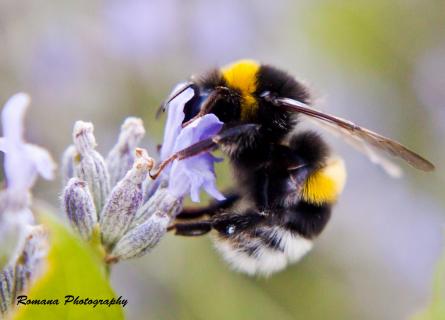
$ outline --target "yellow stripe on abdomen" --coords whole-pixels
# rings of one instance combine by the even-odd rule
[[[230,65],[222,68],[221,71],[222,75],[228,86],[236,89],[240,91],[242,96],[241,113],[241,120],[248,120],[255,115],[258,107],[257,101],[253,95],[257,87],[257,75],[261,65],[257,62],[252,60],[240,60]]]
[[[336,157],[329,160],[326,166],[311,174],[303,186],[301,196],[302,200],[314,204],[334,203],[343,190],[346,180],[346,171],[344,163],[341,158]]]

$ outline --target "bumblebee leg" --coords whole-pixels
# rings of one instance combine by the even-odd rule
[[[220,201],[216,202],[212,202],[211,204],[206,207],[202,208],[186,208],[181,211],[176,217],[176,219],[185,220],[194,219],[199,218],[205,215],[213,216],[217,211],[222,209],[226,209],[232,206],[235,202],[239,200],[240,196],[237,194],[234,193],[227,195],[225,200]]]
[[[175,230],[175,235],[190,236],[200,236],[209,232],[213,229],[219,232],[223,236],[230,236],[239,232],[245,230],[254,226],[266,219],[266,215],[260,213],[256,211],[242,213],[226,212],[214,216],[208,220],[202,220],[194,222],[182,223],[176,223],[167,229],[169,231]]]
[[[213,216],[211,219],[212,221],[212,228],[218,231],[220,235],[225,236],[231,236],[238,233],[242,231],[253,227],[266,220],[267,216],[255,210],[252,210],[244,213],[225,212],[221,214]]]
[[[178,223],[171,226],[166,230],[170,231],[175,230],[175,235],[188,236],[200,236],[206,234],[211,231],[212,227],[211,222],[206,220],[202,221],[189,223]]]
[[[260,125],[250,124],[243,124],[238,126],[222,130],[221,132],[214,136],[210,138],[202,140],[190,146],[175,153],[165,160],[161,162],[157,168],[155,173],[150,172],[149,174],[152,179],[156,179],[165,168],[170,163],[175,160],[182,160],[205,152],[209,152],[217,148],[233,137],[240,137],[245,133],[250,132],[257,131]],[[151,169],[154,170],[155,168]]]

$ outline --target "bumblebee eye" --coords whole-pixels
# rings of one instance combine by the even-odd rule
[[[199,88],[198,87],[194,87],[194,95],[185,105],[183,110],[185,115],[184,119],[182,123],[185,123],[190,120],[198,114],[200,110],[203,101],[207,98],[208,94],[207,92],[200,92]]]

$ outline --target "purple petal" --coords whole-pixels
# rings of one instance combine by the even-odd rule
[[[191,178],[190,197],[193,202],[200,202],[200,198],[199,196],[200,192],[200,188],[202,184],[202,181],[200,181],[199,177],[195,177],[195,179],[194,180],[192,176]]]
[[[213,114],[208,114],[204,116],[199,118],[190,124],[186,127],[180,132],[173,149],[173,153],[179,151],[191,145],[192,144],[208,138],[213,136],[219,132],[223,125],[223,123]]]
[[[224,200],[225,198],[225,196],[218,191],[215,185],[215,179],[212,181],[206,181],[203,185],[204,190],[211,196],[216,199],[220,201]]]
[[[177,198],[183,197],[190,189],[190,180],[188,175],[186,171],[180,161],[174,161],[171,167],[169,182],[168,187],[169,192]]]
[[[56,167],[56,165],[51,156],[47,150],[38,146],[30,144],[26,144],[27,157],[33,164],[37,173],[41,175],[45,180],[50,180],[54,179],[54,175]]]
[[[200,141],[211,137],[217,134],[221,129],[224,123],[219,120],[214,114],[208,114],[200,118],[200,122],[196,124],[197,128],[197,132],[198,138],[197,136],[198,141]]]
[[[8,141],[16,143],[23,141],[24,128],[23,125],[25,113],[28,107],[30,102],[30,98],[27,94],[23,93],[17,93],[8,100],[4,106],[1,117],[2,121],[3,131],[3,136],[8,139]]]
[[[163,143],[160,153],[161,159],[163,160],[167,158],[174,152],[173,150],[176,140],[182,128],[182,122],[185,116],[183,109],[186,103],[193,97],[194,93],[193,89],[189,88],[170,102],[168,108],[168,112],[167,121],[165,127]]]
[[[5,153],[4,168],[8,188],[16,190],[27,190],[34,184],[37,174],[32,162],[29,160],[26,149],[26,145],[20,141],[12,141],[8,138],[1,138],[0,150]]]
[[[219,200],[224,199],[224,196],[217,191],[215,185],[216,177],[214,173],[214,164],[218,159],[214,157],[209,153],[205,153],[194,157],[178,161],[179,160],[174,161],[171,168],[168,188],[171,193],[179,198],[190,192],[192,201],[199,202],[199,190],[203,187],[206,192],[211,196]]]
[[[55,165],[51,157],[47,151],[39,147],[25,143],[23,139],[24,128],[23,123],[25,112],[29,104],[30,100],[29,96],[23,93],[18,93],[10,98],[5,105],[2,111],[1,116],[3,127],[4,137],[0,139],[0,150],[6,154],[4,162],[5,174],[7,182],[7,188],[15,190],[25,192],[33,186],[38,174],[42,175],[45,179],[52,179],[54,174]]]
[[[192,98],[194,93],[192,89],[188,89],[169,104],[168,117],[165,130],[163,146],[161,150],[161,159],[166,159],[172,154],[200,141],[216,135],[221,129],[224,124],[213,114],[208,114],[197,119],[184,128],[182,128],[182,122],[184,118],[184,105]],[[200,189],[203,188],[211,196],[219,200],[224,199],[224,196],[216,189],[215,185],[214,162],[220,161],[207,152],[196,156],[179,161],[177,160],[164,170],[164,174],[169,176],[168,191],[179,199],[189,193],[193,202],[199,202]]]

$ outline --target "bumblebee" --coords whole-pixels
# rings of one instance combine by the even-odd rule
[[[318,133],[309,130],[301,131],[299,123],[304,118],[316,121],[319,125],[338,133],[359,150],[368,154],[373,161],[381,165],[390,175],[398,175],[401,171],[391,162],[382,156],[386,153],[404,160],[417,169],[429,172],[435,168],[430,162],[396,142],[341,118],[319,111],[311,106],[311,95],[306,87],[287,73],[275,67],[248,60],[241,60],[223,68],[213,70],[201,76],[194,77],[171,95],[165,105],[188,88],[193,88],[195,95],[184,107],[184,126],[199,117],[209,113],[214,114],[225,124],[219,134],[183,150],[161,163],[154,177],[172,160],[190,157],[201,152],[219,148],[230,160],[234,173],[234,192],[227,195],[226,200],[211,204],[203,209],[183,209],[169,229],[182,236],[200,236],[213,231],[216,248],[234,269],[249,274],[267,275],[283,269],[290,263],[296,262],[311,249],[314,240],[324,229],[330,218],[332,209],[344,187],[346,179],[346,172],[343,160],[331,152],[328,146]]]

